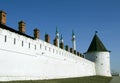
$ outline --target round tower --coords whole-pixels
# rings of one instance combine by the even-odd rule
[[[86,55],[85,53],[85,58],[94,62],[95,64],[96,75],[105,76],[111,76],[110,65],[110,51],[107,50],[100,39],[99,38],[96,33],[95,34],[91,43],[88,49]]]
[[[76,50],[76,41],[74,31],[72,31],[72,44],[73,50]]]

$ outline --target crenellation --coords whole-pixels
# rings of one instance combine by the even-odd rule
[[[15,41],[16,44],[14,44],[19,46],[23,48],[29,48],[29,49],[34,49],[35,50],[36,47],[36,51],[38,51],[38,50],[43,50],[43,49],[41,49],[40,48],[38,49],[38,47],[40,45],[40,47],[44,47],[46,51],[50,52],[49,49],[53,49],[54,51],[53,54],[56,54],[57,51],[57,54],[61,52],[62,56],[64,55],[66,56],[65,53],[66,51],[59,48],[53,45],[49,44],[45,42],[40,40],[40,41],[32,40],[32,39],[29,39],[29,38],[26,40],[26,37],[23,36],[20,36],[20,39],[17,38],[18,36],[15,37],[10,36],[10,34],[7,35],[7,36],[10,36],[12,39],[11,40],[13,45],[14,40],[17,40]],[[71,53],[70,52],[68,52],[69,54],[68,55],[71,55]],[[59,51],[54,49],[59,49]],[[7,38],[7,41],[10,40]],[[13,34],[16,34],[16,33],[13,33]],[[34,41],[33,43],[32,41]],[[43,44],[42,42],[44,42]],[[18,45],[19,43],[20,45]],[[74,54],[73,56],[75,56]],[[12,35],[15,36],[15,35]],[[36,43],[39,42],[39,43]],[[17,34],[18,35],[18,34]],[[8,43],[8,42],[7,42]],[[21,43],[21,44],[20,43]],[[39,44],[40,43],[40,44]],[[30,48],[29,47],[30,47]]]

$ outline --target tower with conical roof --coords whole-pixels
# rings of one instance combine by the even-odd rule
[[[72,32],[72,44],[73,50],[76,50],[76,40],[75,35],[73,29]]]
[[[96,32],[91,43],[85,55],[85,58],[94,62],[95,64],[96,75],[107,76],[111,76],[110,65],[110,51],[108,51],[102,42],[97,35],[97,34]]]

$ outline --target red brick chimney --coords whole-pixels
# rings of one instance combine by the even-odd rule
[[[50,36],[47,34],[45,34],[45,41],[49,43],[50,43]]]
[[[24,33],[25,33],[26,25],[25,27],[25,22],[24,21],[20,21],[19,23],[18,21],[19,32]]]
[[[73,48],[70,48],[70,52],[73,53]]]
[[[63,49],[64,49],[64,43],[62,41],[60,44],[60,48]]]
[[[76,55],[76,50],[74,50],[74,54]]]
[[[69,51],[69,48],[67,44],[65,47],[66,52],[67,51]]]
[[[2,10],[0,12],[0,23],[6,25],[6,17],[7,13]]]
[[[58,43],[56,37],[54,40],[54,45],[58,47]]]
[[[37,29],[34,29],[34,37],[35,39],[39,39],[40,33],[39,29],[35,28]]]

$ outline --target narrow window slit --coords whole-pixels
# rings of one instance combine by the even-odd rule
[[[7,36],[5,34],[5,42],[7,42]]]
[[[14,46],[16,43],[16,39],[14,37]]]

